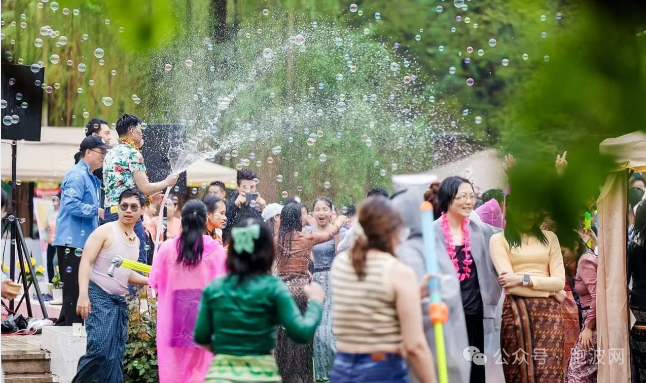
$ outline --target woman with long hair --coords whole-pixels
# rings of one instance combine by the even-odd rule
[[[205,228],[206,235],[207,235],[216,240],[222,245],[223,244],[222,235],[222,230],[227,222],[225,201],[222,200],[214,194],[208,194],[204,196],[203,201],[207,210],[207,218]]]
[[[434,223],[436,235],[441,245],[438,250],[439,254],[450,258],[460,283],[461,296],[469,345],[492,359],[497,351],[495,345],[499,335],[496,324],[499,320],[498,308],[502,291],[496,277],[489,253],[489,244],[491,237],[498,229],[481,222],[474,210],[476,199],[474,188],[468,179],[456,176],[444,179],[438,187],[430,187],[425,194],[425,200],[435,200],[434,213],[440,216]],[[470,383],[485,383],[486,369],[498,369],[497,375],[501,375],[500,367],[493,363],[485,364],[473,362],[471,366]],[[486,334],[485,327],[490,329]]]
[[[226,272],[226,253],[217,241],[204,234],[204,229],[207,218],[207,208],[200,200],[189,200],[182,209],[182,230],[179,236],[164,243],[155,257],[149,279],[149,285],[158,292],[157,331],[157,351],[160,383],[169,383],[202,382],[213,358],[213,354],[199,347],[193,340],[193,329],[195,325],[202,291],[213,278]]]
[[[324,381],[328,379],[332,369],[336,352],[334,336],[332,330],[332,304],[329,280],[330,268],[337,252],[337,247],[347,231],[343,226],[347,220],[344,220],[340,225],[340,229],[334,238],[315,245],[312,250],[314,265],[313,279],[322,286],[326,294],[326,299],[321,323],[316,332],[314,340],[314,355],[315,381]],[[316,233],[329,231],[338,217],[331,200],[326,197],[318,197],[315,201],[313,208],[313,214],[315,221],[312,231]]]
[[[565,298],[565,273],[559,240],[553,232],[540,230],[540,209],[537,201],[530,197],[511,194],[507,198],[506,225],[504,231],[493,235],[490,242],[491,257],[499,276],[499,282],[507,293],[503,304],[501,338],[502,351],[500,354],[506,381],[511,382],[543,381],[548,382],[562,382],[565,377],[563,362],[564,354],[564,335],[561,303]]]
[[[161,242],[177,237],[182,231],[182,225],[181,218],[176,216],[179,202],[175,196],[174,198],[166,200],[166,217],[164,217],[161,237]],[[150,227],[149,231],[153,239],[156,239],[156,234],[159,229],[158,226],[158,217],[154,217],[150,223]]]
[[[312,339],[316,327],[320,321],[324,294],[320,286],[314,283],[303,285],[306,307],[302,315],[288,288],[278,277],[270,275],[275,256],[275,247],[270,228],[259,219],[245,219],[231,230],[227,262],[228,274],[216,279],[204,290],[194,334],[195,341],[216,354],[206,378],[205,382],[222,383],[282,382],[272,351],[275,345],[276,329],[280,326],[287,335],[296,342],[305,343]],[[285,382],[295,382],[285,377]]]
[[[582,321],[581,331],[573,347],[568,363],[566,377],[566,383],[593,383],[597,381],[597,373],[598,367],[596,361],[597,338],[596,329],[596,290],[598,258],[584,243],[575,232],[559,232],[559,240],[565,264],[574,264],[576,270],[573,290],[579,298]]]
[[[307,306],[307,297],[303,288],[310,283],[311,276],[308,267],[312,257],[312,250],[315,245],[332,240],[345,222],[345,217],[340,217],[325,231],[302,233],[301,203],[289,203],[282,210],[280,220],[280,228],[276,239],[277,257],[275,267],[277,275],[286,283],[300,310],[304,311]],[[276,357],[279,369],[285,382],[294,383],[309,383],[313,381],[313,347],[312,342],[300,345],[288,339],[284,330],[279,329],[277,336]]]
[[[635,215],[633,229],[633,239],[628,245],[627,253],[628,271],[628,281],[632,280],[632,288],[630,292],[630,309],[636,318],[636,322],[630,331],[630,347],[636,371],[637,378],[646,376],[646,203],[642,202],[637,208]]]
[[[420,290],[417,285],[415,272],[396,258],[393,251],[399,242],[399,235],[402,228],[402,218],[388,199],[381,197],[371,197],[364,202],[359,210],[354,243],[349,253],[342,253],[335,258],[331,271],[334,329],[337,351],[331,381],[338,383],[365,383],[372,382],[395,383],[408,383],[408,365],[421,383],[435,382],[434,364],[424,333],[422,318]]]

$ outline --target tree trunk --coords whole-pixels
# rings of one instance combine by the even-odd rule
[[[220,43],[227,40],[227,0],[211,0],[211,13],[213,16],[213,29],[215,41]]]

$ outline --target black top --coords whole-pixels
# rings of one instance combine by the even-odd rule
[[[481,315],[483,312],[483,305],[479,287],[479,282],[475,260],[470,264],[471,272],[470,277],[460,282],[461,296],[465,315]],[[459,267],[462,269],[465,257],[465,253],[463,252],[464,246],[462,245],[455,247]]]
[[[646,308],[646,246],[641,246],[632,240],[628,245],[627,253],[628,283],[631,277],[633,282],[631,294],[631,304],[642,308]]]
[[[235,200],[237,199],[238,193],[234,193],[226,202],[226,213],[227,221],[226,226],[223,230],[223,242],[227,243],[230,234],[231,228],[235,227],[237,224],[247,218],[262,218],[261,212],[258,206],[252,208],[249,204],[242,205],[239,209],[235,204]]]

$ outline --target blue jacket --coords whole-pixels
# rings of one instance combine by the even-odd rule
[[[81,159],[66,175],[61,186],[60,208],[56,222],[56,234],[52,246],[65,246],[77,248],[83,248],[88,237],[99,225],[98,209],[100,201],[101,181],[91,173],[88,165]]]

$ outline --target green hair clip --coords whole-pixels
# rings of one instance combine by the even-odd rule
[[[255,248],[255,240],[259,238],[260,232],[260,228],[259,224],[255,224],[245,227],[239,227],[233,228],[231,232],[231,236],[234,241],[234,249],[236,253],[241,254],[242,252],[253,253]]]

